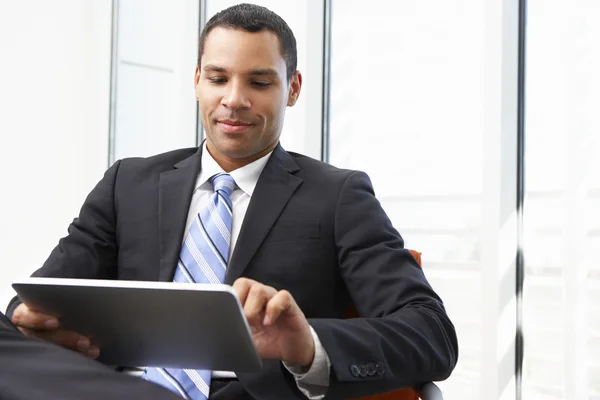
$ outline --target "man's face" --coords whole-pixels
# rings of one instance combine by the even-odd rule
[[[287,84],[286,65],[281,53],[279,41],[276,35],[268,30],[254,33],[217,27],[210,32],[206,39],[200,65],[195,74],[196,95],[203,124],[206,131],[208,150],[216,157],[225,157],[230,159],[257,158],[272,149],[278,141],[283,125],[286,107],[294,105],[300,92],[301,76],[297,71]]]

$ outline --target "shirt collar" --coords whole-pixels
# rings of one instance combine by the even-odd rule
[[[251,197],[261,174],[272,153],[272,151],[251,163],[228,173],[235,181],[239,188]],[[206,145],[206,141],[204,141],[201,156],[201,170],[196,183],[196,189],[205,184],[213,176],[219,173],[225,173],[208,151]]]

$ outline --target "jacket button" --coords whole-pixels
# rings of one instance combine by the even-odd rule
[[[367,369],[366,365],[362,364],[359,369],[361,378],[362,377],[366,377],[367,375]]]
[[[371,376],[375,375],[376,371],[376,369],[375,364],[371,363],[367,364],[367,373],[370,377]]]
[[[350,368],[351,373],[354,377],[358,377],[360,375],[360,371],[359,367],[355,364],[352,364]]]
[[[383,364],[379,363],[377,363],[375,367],[376,374],[379,376],[380,376],[384,375],[385,371],[385,368]]]

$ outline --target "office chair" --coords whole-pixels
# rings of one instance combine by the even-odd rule
[[[433,382],[429,382],[418,388],[407,388],[379,395],[364,397],[358,400],[439,400],[443,400],[443,396],[441,391]],[[359,317],[358,312],[353,305],[346,313],[343,317],[348,318],[352,318]],[[420,266],[422,267],[421,254],[420,252],[413,250],[409,250],[412,255]]]

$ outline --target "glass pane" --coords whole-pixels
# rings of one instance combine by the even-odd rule
[[[377,195],[394,224],[405,239],[406,246],[423,252],[424,269],[432,285],[442,296],[459,335],[460,352],[459,363],[450,379],[440,384],[446,399],[479,399],[481,337],[480,314],[480,248],[482,173],[483,64],[484,54],[483,2],[475,0],[400,1],[375,0],[370,2],[341,0],[333,2],[332,12],[330,161],[333,165],[366,171],[371,178]]]
[[[600,3],[595,0],[529,0],[528,5],[526,95],[526,204],[524,216],[526,275],[524,291],[525,365],[523,377],[523,400],[600,399],[600,251],[600,116],[600,45]]]
[[[194,97],[193,77],[197,52],[198,26],[198,3],[183,1],[150,0],[131,0],[114,2],[118,7],[117,47],[115,65],[112,73],[116,81],[114,89],[115,112],[113,152],[114,160],[130,157],[145,157],[180,148],[195,146],[197,133],[196,120],[197,103]]]

